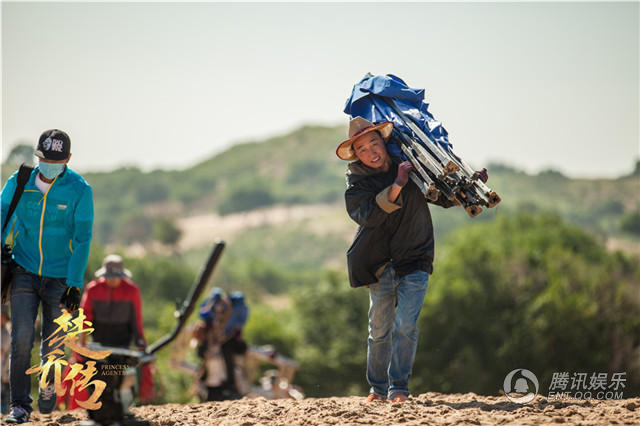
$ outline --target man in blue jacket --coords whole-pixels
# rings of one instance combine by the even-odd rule
[[[16,173],[9,178],[1,192],[1,208],[2,226],[8,220],[8,226],[2,231],[2,243],[11,245],[14,259],[17,264],[10,293],[12,332],[10,373],[11,403],[11,414],[4,420],[9,423],[23,423],[29,421],[32,400],[30,396],[31,378],[25,373],[31,366],[30,356],[34,341],[35,321],[40,303],[42,303],[42,331],[41,360],[45,360],[50,348],[47,339],[58,327],[53,321],[60,316],[62,307],[74,312],[79,305],[84,273],[87,264],[92,234],[93,214],[93,201],[91,188],[81,176],[66,166],[71,156],[69,136],[61,130],[53,129],[46,131],[40,136],[35,154],[39,159],[39,164],[31,173],[19,202],[11,218],[6,218],[11,200],[17,187]],[[40,389],[38,404],[41,413],[46,414],[53,410],[56,400],[52,376],[46,388]]]

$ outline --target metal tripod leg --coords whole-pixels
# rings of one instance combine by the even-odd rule
[[[428,175],[430,182],[431,194],[428,198],[435,201],[441,192],[451,200],[460,200],[455,194],[459,191],[454,187],[444,181],[446,177],[444,174],[438,174],[439,170],[438,166],[434,163],[432,158],[428,156],[417,148],[422,148],[419,144],[400,132],[402,139],[400,146],[403,151],[410,158],[413,165],[419,170],[422,175]],[[424,164],[435,178],[435,180],[429,176],[427,172],[422,166]]]
[[[391,98],[388,104],[414,134],[420,138],[423,143],[429,143],[433,148],[432,152],[435,154],[438,160],[443,166],[443,174],[448,175],[459,171],[466,175],[474,184],[478,186],[479,191],[486,200],[488,206],[493,207],[501,201],[501,198],[483,182],[479,180],[474,170],[460,157],[451,152],[447,152],[439,145],[437,141],[434,141],[426,134],[397,107]]]
[[[444,183],[440,181],[437,183],[432,178],[424,167],[423,162],[421,162],[407,145],[404,142],[400,142],[400,147],[408,158],[416,170],[416,172],[424,181],[424,186],[420,186],[423,193],[429,200],[434,201],[438,199],[441,192],[449,199],[456,199],[454,191],[449,188],[444,187]],[[441,189],[438,188],[439,185]]]
[[[430,177],[422,167],[419,163],[414,161],[410,161],[416,170],[410,173],[410,177],[419,188],[426,198],[432,201],[436,201],[438,199],[440,191],[436,187],[434,183]],[[411,152],[405,146],[401,144],[400,147],[410,160],[413,159]]]
[[[460,170],[461,165],[456,163],[440,146],[437,142],[433,141],[409,118],[398,108],[393,99],[389,99],[387,103],[402,120],[405,124],[423,143],[431,145],[429,150],[433,157],[439,162],[442,167],[442,173],[446,175],[454,173]]]

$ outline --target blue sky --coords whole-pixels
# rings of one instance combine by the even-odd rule
[[[497,160],[534,173],[548,167],[578,177],[613,177],[630,172],[639,153],[639,3],[357,3],[347,4],[333,3],[20,3],[2,2],[2,156],[18,141],[34,142],[44,129],[56,127],[66,130],[72,138],[72,167],[80,171],[112,169],[126,164],[145,168],[185,168],[234,144],[286,133],[304,124],[335,125],[348,122],[342,109],[353,84],[366,73],[399,75],[412,87],[425,88],[431,112],[447,127],[455,150],[475,167]]]

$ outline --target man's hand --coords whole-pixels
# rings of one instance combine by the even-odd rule
[[[480,180],[484,183],[486,183],[488,180],[488,173],[486,168],[482,168],[481,170],[475,172]]]
[[[408,181],[409,177],[409,172],[413,170],[412,164],[408,161],[404,161],[398,165],[398,169],[397,176],[394,183],[400,187],[404,187]]]
[[[81,297],[80,296],[80,292],[78,288],[70,286],[68,286],[59,303],[68,309],[67,310],[71,313],[78,309],[80,302]]]

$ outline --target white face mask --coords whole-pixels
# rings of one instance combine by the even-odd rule
[[[40,161],[39,164],[39,170],[42,175],[47,179],[52,179],[56,178],[60,174],[61,174],[65,167],[65,163],[51,163]]]

